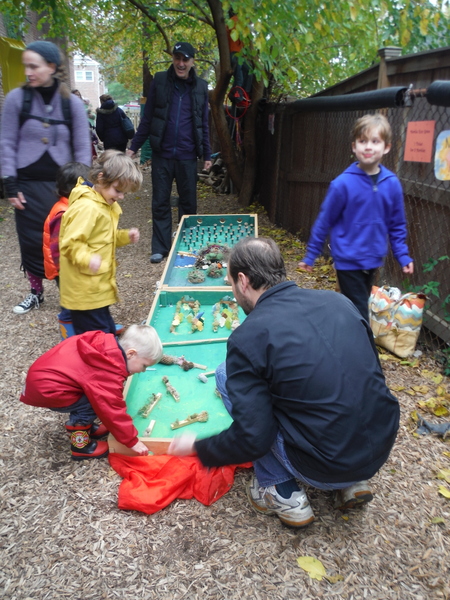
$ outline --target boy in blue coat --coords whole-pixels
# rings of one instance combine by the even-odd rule
[[[388,250],[388,238],[394,255],[405,274],[413,274],[413,262],[408,253],[406,222],[401,184],[396,175],[380,164],[383,157],[390,151],[392,135],[390,124],[382,114],[364,116],[357,120],[352,131],[352,150],[357,160],[331,183],[317,219],[312,229],[305,256],[298,267],[311,272],[315,260],[322,252],[324,243],[329,233],[332,254],[341,292],[353,302],[365,319],[369,322],[368,302],[376,268],[382,265]]]

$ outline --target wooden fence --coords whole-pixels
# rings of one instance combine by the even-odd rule
[[[266,209],[272,221],[298,236],[303,241],[307,241],[330,182],[353,161],[349,136],[352,125],[357,118],[375,110],[366,108],[362,100],[360,108],[344,109],[350,97],[365,97],[369,93],[342,96],[344,107],[332,110],[324,104],[314,107],[313,99],[282,106],[267,106],[260,118],[258,147],[260,147],[256,198]],[[450,260],[442,260],[430,274],[423,271],[423,264],[432,259],[450,255],[450,181],[436,179],[434,153],[437,138],[450,128],[450,108],[429,103],[426,90],[408,91],[404,87],[401,106],[386,105],[382,112],[388,117],[393,129],[394,139],[393,148],[382,163],[397,174],[403,186],[408,224],[410,251],[415,260],[416,272],[408,283],[423,286],[431,280],[439,282],[439,297],[431,296],[425,320],[425,324],[430,334],[450,344],[450,301],[446,307],[441,306],[450,294]],[[408,122],[432,121],[435,128],[432,162],[410,162],[404,160],[405,138]],[[396,261],[390,255],[382,272],[382,282],[404,289],[407,283]],[[339,97],[317,99],[323,102],[339,102]],[[441,103],[450,105],[450,82],[448,89],[448,99]]]

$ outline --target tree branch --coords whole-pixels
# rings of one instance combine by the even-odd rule
[[[214,27],[212,22],[211,21],[208,17],[200,17],[183,9],[169,8],[167,8],[163,10],[168,13],[170,12],[175,13],[179,13],[183,14],[183,15],[194,19],[197,21],[203,22],[208,25],[212,27]]]
[[[143,14],[151,21],[155,24],[158,30],[161,34],[166,44],[167,49],[170,53],[171,46],[170,42],[166,33],[163,27],[159,23],[157,19],[150,14],[145,6],[136,0],[125,0],[139,10]]]

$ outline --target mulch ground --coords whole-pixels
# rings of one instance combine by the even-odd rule
[[[435,436],[417,436],[412,416],[417,411],[436,423],[441,420],[429,411],[448,404],[449,380],[443,378],[431,352],[423,347],[421,357],[404,362],[381,350],[386,379],[401,404],[401,427],[389,460],[372,481],[375,498],[366,508],[343,514],[333,509],[330,493],[308,490],[317,521],[302,531],[287,529],[276,517],[266,517],[252,512],[243,489],[251,474],[249,470],[238,470],[232,490],[209,508],[194,501],[178,500],[152,516],[117,509],[117,491],[121,480],[106,460],[71,462],[68,443],[63,426],[63,415],[22,405],[18,399],[28,367],[40,355],[59,341],[57,288],[46,281],[44,305],[24,316],[14,315],[11,308],[28,293],[28,285],[19,269],[20,260],[13,213],[6,200],[0,200],[1,329],[0,422],[0,597],[21,600],[99,599],[226,600],[253,598],[261,600],[333,598],[347,600],[371,599],[424,600],[450,598],[450,500],[439,493],[440,486],[450,491],[450,443]],[[138,226],[142,235],[140,243],[119,250],[118,286],[123,300],[111,310],[117,322],[127,325],[146,319],[165,264],[150,265],[150,182],[147,168],[142,192],[124,199],[121,227]],[[303,247],[294,237],[275,227],[260,214],[260,234],[271,235],[284,249],[289,276],[305,287],[334,287],[332,268],[324,260],[311,275],[295,271]],[[200,187],[199,213],[216,214],[240,212],[235,197],[215,195],[211,188]],[[299,556],[313,556],[324,564],[328,578],[314,580],[296,563]]]

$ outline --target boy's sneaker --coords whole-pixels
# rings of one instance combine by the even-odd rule
[[[252,506],[257,512],[269,515],[276,514],[284,524],[293,527],[304,527],[310,524],[314,519],[314,514],[309,503],[306,493],[303,489],[293,493],[289,499],[284,498],[277,493],[275,486],[264,488],[259,486],[257,479],[253,476],[252,480],[248,483],[246,489],[249,500]]]
[[[345,510],[360,507],[369,502],[374,498],[367,481],[362,481],[343,489],[335,491],[334,508],[341,510]]]
[[[24,314],[35,308],[39,308],[40,304],[44,303],[43,291],[38,294],[33,288],[28,295],[21,303],[17,305],[12,309],[15,314]]]

